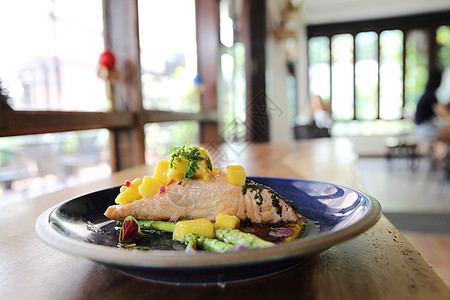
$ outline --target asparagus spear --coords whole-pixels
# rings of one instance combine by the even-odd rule
[[[136,220],[139,225],[140,229],[151,230],[151,229],[156,230],[158,230],[168,232],[173,232],[176,223],[171,222],[167,221],[146,220],[145,220]],[[118,226],[122,226],[124,222],[120,221],[116,221]]]
[[[220,240],[208,238],[204,236],[199,235],[192,233],[190,233],[185,236],[185,240],[188,244],[187,245],[186,251],[188,252],[197,250],[197,247],[200,247],[208,251],[215,252],[224,252],[234,247],[233,245],[220,241]]]
[[[238,229],[233,229],[222,227],[220,227],[215,230],[216,237],[220,240],[227,243],[234,245],[240,245],[244,246],[249,249],[256,248],[261,248],[274,246],[275,244],[271,242],[262,239],[252,234],[243,232]]]
[[[218,252],[223,252],[235,246],[242,246],[248,249],[270,247],[276,245],[273,243],[262,239],[252,234],[243,232],[238,229],[233,229],[222,227],[215,229],[216,239],[211,239],[191,233],[185,236],[188,243],[187,251],[193,250],[194,244],[199,246],[209,251]],[[136,220],[140,229],[151,230],[158,230],[168,232],[173,232],[176,223],[166,221],[146,220]],[[120,221],[116,221],[118,226],[122,226],[124,222]]]

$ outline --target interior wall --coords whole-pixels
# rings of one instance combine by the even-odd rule
[[[274,37],[271,31],[279,25],[281,16],[281,11],[283,8],[283,2],[275,0],[267,0],[267,11],[268,35],[266,41],[266,102],[269,118],[270,141],[280,143],[289,142],[293,140],[293,131],[289,123],[288,114],[287,85],[287,79],[288,75],[287,66],[287,55],[285,42]]]
[[[298,37],[297,41],[298,49],[298,58],[295,67],[296,76],[297,80],[297,88],[296,92],[297,98],[297,113],[296,124],[309,124],[312,120],[312,116],[310,112],[309,101],[308,73],[307,71],[308,65],[308,50],[307,37],[306,24],[304,21],[300,21],[296,32]]]
[[[443,10],[448,10],[450,7],[450,1],[446,0],[379,0],[375,1],[371,0],[336,0],[332,1],[326,0],[302,0],[302,11],[306,24],[321,24],[338,22],[353,21],[400,16],[436,12]]]

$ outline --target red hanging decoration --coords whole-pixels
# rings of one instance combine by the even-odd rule
[[[115,67],[116,60],[115,56],[112,52],[111,50],[107,49],[102,53],[101,52],[98,63],[100,67],[104,67],[108,69],[109,70],[113,70]]]
[[[113,83],[119,79],[119,73],[115,69],[116,60],[115,56],[111,50],[107,49],[100,54],[98,62],[98,69],[97,76],[105,80],[107,85],[107,95],[109,102],[109,111],[115,111],[115,103],[113,89]]]

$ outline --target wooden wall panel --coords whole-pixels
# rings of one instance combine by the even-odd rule
[[[197,53],[198,57],[198,71],[203,80],[204,90],[200,100],[200,105],[202,113],[207,113],[216,112],[218,107],[217,92],[217,76],[219,68],[219,12],[218,1],[214,0],[196,0]],[[217,120],[214,121],[200,122],[200,130],[199,137],[201,143],[211,142],[220,143]]]

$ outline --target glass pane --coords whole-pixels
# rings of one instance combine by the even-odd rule
[[[438,67],[442,70],[449,67],[450,65],[450,26],[441,26],[437,29],[436,34],[436,41],[438,46],[437,59],[437,63]]]
[[[406,37],[406,63],[405,86],[405,113],[409,116],[413,116],[418,100],[424,91],[428,76],[428,33],[424,30],[411,30]]]
[[[139,0],[138,4],[139,14],[139,31],[141,54],[141,74],[144,109],[157,109],[175,111],[195,112],[199,111],[199,103],[194,84],[197,72],[196,30],[195,13],[195,0],[170,0],[166,1],[148,0]]]
[[[450,26],[442,26],[437,29],[436,34],[436,39],[438,48],[437,53],[437,65],[440,69],[444,71],[440,88],[436,92],[437,97],[442,103],[446,103],[450,102]]]
[[[332,114],[334,120],[348,120],[353,119],[353,100],[354,96],[353,91],[353,36],[349,34],[340,34],[332,37],[331,45],[332,61]]]
[[[225,53],[221,55],[220,62],[219,87],[219,99],[221,115],[222,115],[220,134],[224,140],[229,141],[245,138],[246,105],[245,65],[245,48],[243,44],[238,42],[230,48],[226,49]]]
[[[110,155],[109,132],[105,129],[93,130],[52,134],[46,134],[0,138],[0,202],[8,200],[19,200],[25,197],[34,197],[70,186],[108,176],[111,172],[110,163]]]
[[[310,95],[319,95],[325,103],[329,103],[330,99],[330,66],[329,62],[330,58],[330,50],[329,46],[330,41],[328,37],[315,37],[309,39],[308,44],[309,68],[309,89]]]
[[[199,125],[197,121],[180,121],[178,122],[172,122],[154,123],[146,124],[144,128],[146,139],[145,143],[146,147],[146,155],[145,159],[147,164],[151,164],[162,158],[167,158],[171,146],[179,146],[187,143],[196,144],[200,143],[198,135],[199,131]]]
[[[242,2],[231,0],[222,0],[219,2],[220,16],[220,38],[221,42],[219,46],[220,56],[218,79],[218,101],[221,118],[220,123],[220,137],[226,141],[245,139],[246,104],[245,63],[245,46],[239,39],[240,35],[234,33],[240,32],[240,23],[238,19],[242,8]]]
[[[402,67],[403,43],[403,33],[399,30],[394,30],[390,31],[383,31],[380,35],[380,118],[385,119],[398,119],[402,117],[403,75]]]
[[[97,76],[97,63],[99,55],[104,49],[102,11],[102,2],[86,0],[75,1],[59,0],[20,0],[16,1],[0,0],[2,15],[0,19],[0,25],[2,29],[2,45],[0,49],[0,78],[4,83],[12,99],[11,104],[15,110],[65,110],[100,111],[105,110],[107,103],[106,90],[104,81]]]
[[[235,13],[235,1],[231,0],[219,0],[219,8],[220,30],[220,41],[222,45],[228,48],[234,46],[234,32],[235,34],[234,28],[235,26],[233,18],[236,14]]]
[[[358,34],[355,39],[356,51],[355,79],[356,87],[356,118],[363,120],[372,120],[377,118],[378,112],[378,61],[378,35],[374,32],[364,32]]]

